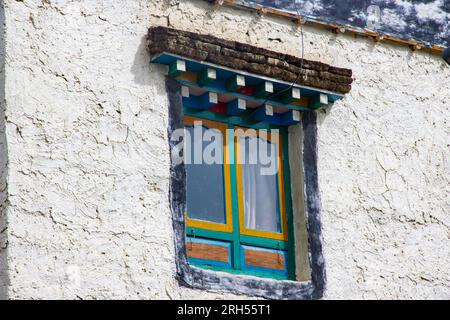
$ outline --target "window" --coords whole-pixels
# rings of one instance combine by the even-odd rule
[[[227,148],[226,125],[219,123],[206,120],[197,119],[190,117],[185,117],[185,137],[190,137],[185,150],[185,162],[187,181],[186,189],[187,205],[187,225],[198,228],[217,231],[228,232],[232,232],[232,219],[230,173],[229,166],[223,164],[228,156]],[[215,142],[219,145],[217,157],[220,159],[215,163],[205,163],[203,156],[205,149],[203,142],[203,138],[208,131],[212,129],[212,133],[215,134]],[[199,129],[199,135],[194,131]],[[197,146],[202,149],[195,150]],[[197,128],[193,127],[197,122]],[[197,157],[199,153],[201,157]]]
[[[214,37],[159,27],[149,30],[149,48],[152,54],[152,62],[168,66],[166,85],[169,102],[169,142],[171,157],[170,197],[175,246],[177,277],[181,284],[191,288],[232,292],[274,299],[316,299],[322,297],[325,287],[325,265],[322,253],[320,203],[317,161],[317,114],[313,111],[343,98],[342,92],[350,89],[351,69],[329,68],[343,76],[340,83],[318,78],[299,85],[286,80],[296,74],[282,70],[278,59],[270,59],[278,55],[259,48],[221,40]],[[266,56],[265,61],[275,61],[273,65],[268,64],[266,68],[255,67],[253,56]],[[269,155],[270,162],[264,157],[249,161],[260,153]],[[289,65],[298,69],[294,61],[283,63],[283,68]],[[310,65],[324,68],[324,64],[308,61]],[[292,281],[271,281],[270,278],[296,280]],[[210,154],[207,161],[197,155],[203,154]],[[235,276],[234,274],[247,274],[260,277]],[[275,168],[275,174],[266,174]]]
[[[185,138],[184,157],[186,173],[186,249],[189,263],[198,267],[234,273],[281,279],[294,279],[294,264],[292,230],[288,227],[292,219],[290,196],[286,196],[286,192],[289,188],[287,131],[285,127],[259,123],[245,124],[245,116],[229,116],[212,111],[201,111],[185,108]]]

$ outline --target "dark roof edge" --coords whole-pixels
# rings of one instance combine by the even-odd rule
[[[286,10],[277,9],[257,4],[251,4],[238,0],[222,0],[223,4],[231,7],[248,11],[256,12],[260,15],[271,15],[289,19],[298,24],[303,23],[314,27],[327,29],[334,33],[341,34],[352,34],[350,35],[372,38],[374,42],[387,43],[395,43],[400,45],[407,46],[413,51],[420,50],[441,55],[445,49],[443,46],[436,44],[429,43],[419,40],[401,38],[387,33],[381,33],[371,30],[325,21],[319,19],[306,16],[300,16]],[[215,5],[219,4],[219,0],[205,0]]]

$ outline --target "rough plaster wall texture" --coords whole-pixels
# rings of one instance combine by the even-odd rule
[[[7,131],[10,158],[8,231],[9,298],[20,298],[216,298],[224,296],[180,288],[175,279],[175,270],[172,226],[168,200],[169,164],[167,133],[167,99],[164,80],[165,68],[150,66],[145,47],[145,38],[155,6],[168,6],[161,1],[6,1],[7,43],[9,50],[6,57],[7,81]]]
[[[190,290],[179,286],[175,280],[174,252],[168,199],[169,163],[167,136],[167,100],[164,84],[164,68],[148,65],[144,39],[148,26],[161,25],[219,36],[295,55],[299,52],[299,31],[293,24],[282,19],[260,17],[228,8],[217,9],[201,1],[154,0],[150,1],[19,1],[6,0],[7,39],[6,70],[7,130],[9,162],[9,225],[8,232],[9,298],[234,298],[234,295]],[[326,298],[397,297],[449,298],[447,265],[449,260],[446,170],[448,163],[446,152],[448,127],[449,69],[436,57],[404,48],[372,43],[368,40],[333,35],[320,30],[305,28],[305,58],[354,69],[356,79],[352,93],[319,118],[319,166],[328,285]]]
[[[412,52],[406,47],[374,43],[369,39],[335,35],[317,29],[305,28],[305,58],[352,69],[355,80],[352,91],[345,100],[339,101],[328,113],[319,115],[319,174],[322,202],[327,280],[326,298],[450,298],[450,257],[449,228],[448,143],[449,129],[450,69],[439,56],[418,52]],[[172,10],[168,19],[170,26],[201,33],[206,30],[214,35],[296,55],[300,52],[299,29],[282,19],[261,17],[228,8],[217,9],[193,0],[178,3],[179,10]]]
[[[356,78],[352,93],[342,104],[338,104],[328,112],[320,114],[319,137],[319,157],[320,179],[324,211],[325,255],[328,269],[330,296],[337,297],[390,298],[429,298],[450,299],[450,290],[449,191],[449,130],[450,68],[437,57],[411,53],[408,49],[383,47],[368,55],[360,50],[355,50],[352,56]]]
[[[7,147],[5,129],[5,93],[4,89],[5,85],[5,71],[4,67],[5,51],[5,31],[4,10],[3,1],[0,0],[0,299],[4,299],[6,297],[8,277],[8,269],[6,264],[7,254],[6,220],[7,216],[6,210],[7,204]]]

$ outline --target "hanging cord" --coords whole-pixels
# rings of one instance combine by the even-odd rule
[[[266,99],[263,104],[264,104],[270,99],[293,88],[293,87],[298,81],[302,75],[303,64],[304,52],[304,43],[303,26],[302,21],[300,21],[301,43],[301,60],[300,69],[296,79],[289,87],[281,91],[273,93],[273,94],[266,98]],[[294,0],[294,4],[297,15],[300,19],[304,17],[301,17],[300,12],[298,5],[297,0]]]
[[[304,40],[303,25],[302,21],[300,21],[301,45],[301,60],[300,69],[296,79],[295,80],[290,86],[278,92],[273,93],[264,100],[263,105],[265,105],[266,104],[268,100],[281,94],[293,88],[293,87],[300,79],[302,75],[303,66],[304,58]],[[298,6],[297,0],[294,0],[294,4],[297,15],[299,19],[303,19],[303,18],[300,14],[300,10]],[[258,110],[256,109],[244,118],[248,118],[252,116]]]

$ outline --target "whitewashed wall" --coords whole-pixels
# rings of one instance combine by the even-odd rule
[[[6,31],[6,129],[8,168],[7,251],[0,254],[8,265],[8,298],[233,298],[238,296],[187,289],[179,286],[175,279],[174,248],[168,198],[169,158],[167,137],[168,107],[164,83],[165,68],[151,65],[145,49],[145,36],[149,26],[162,25],[214,35],[297,55],[300,47],[299,30],[291,22],[281,19],[260,17],[230,8],[215,8],[203,1],[188,0],[72,1],[5,0]],[[353,69],[355,78],[352,93],[319,117],[319,163],[328,287],[325,298],[450,298],[450,274],[448,157],[449,131],[450,68],[437,56],[393,45],[375,44],[370,40],[332,34],[323,30],[304,28],[305,57]]]
[[[7,194],[7,148],[5,128],[5,94],[4,90],[5,86],[5,71],[4,67],[5,51],[5,34],[4,11],[3,2],[0,0],[0,299],[6,297],[7,291],[6,283],[8,282],[8,272],[6,262],[6,249],[7,245],[6,228],[6,216]]]

